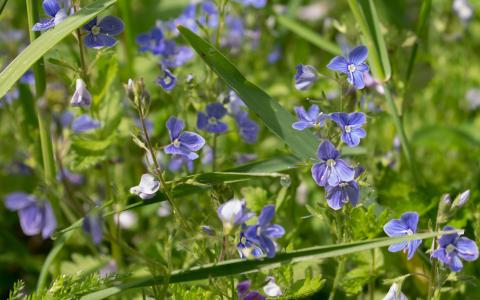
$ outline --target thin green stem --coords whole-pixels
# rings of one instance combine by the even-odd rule
[[[418,173],[418,169],[408,140],[404,128],[403,123],[399,114],[397,108],[390,91],[389,87],[385,84],[384,89],[385,93],[385,97],[387,101],[387,104],[391,112],[391,115],[393,119],[396,130],[401,142],[402,146],[402,150],[407,161],[407,163],[410,168],[414,182],[420,185],[422,184],[420,174]]]
[[[336,291],[340,282],[340,279],[343,273],[343,272],[345,265],[345,261],[344,257],[340,257],[338,261],[338,264],[337,268],[336,273],[330,294],[328,300],[332,300],[335,299]]]
[[[221,250],[218,261],[220,262],[224,260],[225,258],[226,251],[227,245],[227,235],[224,234],[222,240]]]
[[[371,257],[370,272],[370,277],[368,289],[369,293],[369,296],[370,300],[374,300],[375,282],[375,275],[374,277],[375,269],[375,249],[371,249],[373,250],[370,250]]]
[[[218,135],[216,134],[213,135],[212,152],[212,172],[215,172],[216,170],[216,163],[217,143],[217,139]]]
[[[81,34],[81,30],[79,27],[76,31],[77,38],[79,50],[80,57],[81,71],[81,76],[88,88],[89,86],[90,88],[89,83],[88,71],[87,67],[85,55],[85,48],[83,42],[83,40]],[[80,1],[77,1],[74,7],[75,12],[78,12],[80,9]]]

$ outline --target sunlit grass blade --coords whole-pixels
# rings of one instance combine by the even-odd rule
[[[321,49],[334,55],[341,55],[342,53],[340,47],[326,39],[317,33],[301,24],[290,18],[286,16],[278,15],[277,18],[278,23],[309,42],[313,44]]]
[[[0,99],[7,93],[26,71],[28,71],[32,66],[38,60],[47,52],[75,30],[99,14],[117,1],[118,0],[98,0],[83,8],[77,13],[74,15],[69,17],[53,29],[46,32],[36,39],[19,54],[0,74]]]
[[[391,75],[391,67],[385,42],[381,31],[380,24],[373,0],[348,0],[349,5],[354,16],[360,26],[364,36],[364,41],[369,50],[369,61],[372,72],[375,78],[385,81],[389,79]]]
[[[205,62],[231,89],[235,91],[251,110],[256,113],[268,128],[283,141],[285,142],[296,155],[303,159],[309,159],[315,157],[315,152],[318,145],[318,139],[309,130],[301,131],[296,131],[290,126],[296,120],[291,113],[286,110],[277,102],[261,89],[246,79],[231,62],[210,43],[183,26],[179,26],[179,31],[186,40],[200,56]]]
[[[176,283],[208,279],[236,275],[253,272],[257,272],[263,269],[269,269],[278,267],[282,264],[290,264],[310,260],[317,260],[340,256],[383,247],[404,241],[426,239],[450,233],[458,232],[458,230],[450,231],[423,233],[400,237],[392,238],[388,237],[356,242],[307,248],[285,253],[279,253],[273,258],[267,258],[256,260],[246,260],[236,259],[218,263],[205,265],[191,268],[187,270],[178,270],[173,272],[169,278],[169,283]],[[155,277],[149,276],[133,278],[121,284],[91,293],[83,296],[81,300],[94,300],[107,298],[129,289],[150,286],[159,282],[164,282],[164,278],[160,276]]]

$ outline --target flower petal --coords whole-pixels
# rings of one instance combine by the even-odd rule
[[[285,233],[285,229],[281,226],[277,224],[273,224],[268,227],[263,231],[264,235],[265,235],[270,238],[281,238]]]
[[[473,261],[477,259],[479,255],[478,247],[477,246],[474,241],[471,240],[465,237],[460,237],[455,243],[457,254],[463,259],[467,261]]]
[[[221,119],[222,118],[226,115],[227,111],[224,106],[220,103],[212,103],[208,105],[207,104],[206,110],[208,117],[213,117],[217,119]]]
[[[408,248],[407,246],[408,252],[408,257],[407,255],[408,260],[412,259],[417,249],[420,245],[422,242],[422,240],[414,240],[409,242],[408,243]]]
[[[98,25],[100,28],[102,33],[112,35],[117,35],[124,31],[124,25],[122,21],[117,17],[113,16],[107,16],[102,19]]]
[[[260,215],[258,219],[258,225],[263,226],[270,224],[275,214],[275,206],[273,205],[266,205],[262,210]]]
[[[44,0],[42,4],[45,13],[52,17],[55,17],[56,14],[61,8],[57,1],[58,0]]]
[[[402,236],[406,235],[407,227],[405,223],[398,219],[392,219],[392,220],[386,223],[383,228],[385,233],[389,236],[391,237],[395,237]]]
[[[317,153],[318,158],[324,161],[326,161],[330,159],[334,159],[334,160],[338,158],[340,154],[329,140],[326,140],[320,144],[318,148]]]
[[[114,46],[117,42],[115,38],[106,34],[102,34],[102,33],[95,35],[91,33],[89,33],[86,37],[85,35],[84,42],[86,47],[91,48],[97,49],[105,47],[110,47]]]
[[[55,216],[52,208],[50,202],[47,201],[42,204],[44,204],[43,211],[43,221],[42,236],[44,239],[48,238],[52,235],[56,228],[57,224]]]
[[[181,145],[187,148],[188,150],[193,151],[197,151],[201,149],[205,144],[205,139],[201,136],[199,134],[192,132],[186,131],[181,134],[179,138],[178,138],[181,143]]]
[[[359,71],[356,71],[352,73],[352,78],[350,83],[357,89],[362,89],[366,86],[365,85],[363,78],[363,72]]]
[[[346,59],[344,57],[340,56],[336,56],[331,60],[327,66],[327,68],[334,71],[338,71],[347,74],[348,72],[348,63]]]
[[[402,215],[400,219],[406,226],[407,228],[411,230],[415,233],[417,229],[417,225],[419,220],[419,216],[418,213],[414,212],[407,212],[403,214]]]
[[[55,19],[53,18],[49,19],[47,19],[41,20],[32,27],[32,30],[35,31],[43,31],[51,28],[55,26]]]
[[[26,235],[31,236],[38,234],[42,231],[43,219],[43,212],[40,207],[34,204],[23,209],[18,212],[20,223],[22,230]]]
[[[408,246],[408,242],[406,241],[404,241],[402,242],[390,245],[388,249],[389,252],[396,252],[400,251],[404,249]]]
[[[5,204],[6,208],[12,211],[17,211],[23,209],[32,204],[36,201],[34,196],[21,192],[15,192],[8,194],[5,198]]]
[[[313,165],[311,169],[311,173],[314,180],[319,186],[324,186],[327,184],[327,180],[329,176],[331,171],[329,167],[328,169],[326,163],[318,163],[314,165]]]
[[[310,128],[314,126],[311,122],[303,121],[298,121],[292,124],[292,128],[293,128],[297,130],[303,130],[307,128]]]
[[[349,166],[346,162],[340,159],[339,158],[336,162],[335,166],[333,167],[340,180],[340,181],[349,182],[353,180],[355,175],[355,170]]]
[[[357,65],[364,63],[368,56],[368,49],[364,46],[362,45],[355,48],[348,54],[348,58],[349,62],[354,64]]]

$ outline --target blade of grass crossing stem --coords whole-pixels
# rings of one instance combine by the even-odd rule
[[[303,159],[309,159],[316,156],[315,152],[318,145],[318,140],[311,131],[296,131],[290,126],[296,120],[291,113],[286,110],[277,102],[261,89],[250,82],[210,43],[183,26],[178,27],[180,32],[185,39],[200,56],[204,61],[231,89],[235,91],[251,110],[255,112],[272,132],[285,142],[296,155]]]
[[[340,47],[319,35],[319,34],[286,16],[278,15],[277,18],[278,23],[285,27],[294,33],[321,49],[334,55],[339,55],[342,53]]]
[[[45,53],[56,45],[62,40],[75,30],[92,19],[117,1],[118,0],[98,0],[83,8],[77,13],[74,15],[70,16],[61,23],[61,26],[57,26],[53,29],[49,30],[36,39],[19,54],[0,74],[0,98],[2,98],[13,86],[23,74],[31,68],[33,64],[39,60]],[[38,18],[32,21],[36,22]]]
[[[362,31],[364,36],[364,41],[369,50],[369,61],[372,72],[375,78],[385,81],[389,79],[391,75],[391,68],[387,50],[381,31],[380,24],[373,0],[348,0],[350,8],[355,18],[360,25]]]
[[[0,7],[0,15],[2,14],[5,8],[8,1],[9,0],[4,0]]]
[[[406,241],[426,239],[446,234],[458,232],[460,230],[449,231],[425,233],[393,238],[386,237],[364,241],[307,248],[285,253],[279,253],[273,258],[267,258],[256,260],[248,260],[236,259],[223,262],[216,264],[210,264],[191,268],[187,270],[179,270],[172,272],[169,278],[169,283],[176,283],[230,276],[253,272],[257,272],[263,269],[269,269],[278,267],[282,264],[288,263],[289,264],[310,260],[315,260],[341,256],[368,250],[379,248]],[[133,278],[118,285],[97,291],[83,296],[81,300],[93,300],[104,299],[120,293],[129,289],[150,286],[159,282],[164,282],[162,276],[144,276],[146,277]]]

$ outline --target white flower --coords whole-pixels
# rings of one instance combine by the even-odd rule
[[[130,211],[124,211],[117,214],[115,215],[115,219],[114,219],[116,224],[119,224],[120,227],[124,229],[129,229],[133,228],[136,224],[138,219],[136,214],[134,212]]]
[[[389,290],[387,294],[383,299],[384,300],[408,300],[408,299],[399,289],[397,283],[393,283]]]
[[[222,222],[224,227],[225,234],[228,234],[236,225],[240,225],[255,215],[246,208],[246,204],[244,200],[233,199],[221,205],[218,209],[218,215]]]
[[[76,89],[72,97],[71,101],[71,105],[74,106],[85,107],[85,108],[90,106],[92,101],[92,97],[90,93],[87,89],[85,82],[81,79],[77,79],[76,84]]]
[[[265,294],[270,297],[277,297],[282,295],[282,292],[280,288],[275,282],[274,278],[272,277],[268,277],[269,282],[263,288]]]
[[[130,193],[133,194],[138,195],[141,199],[145,200],[147,199],[151,199],[159,189],[160,187],[160,182],[156,180],[154,176],[150,174],[147,173],[142,175],[141,180],[138,186],[135,186],[130,189]]]

